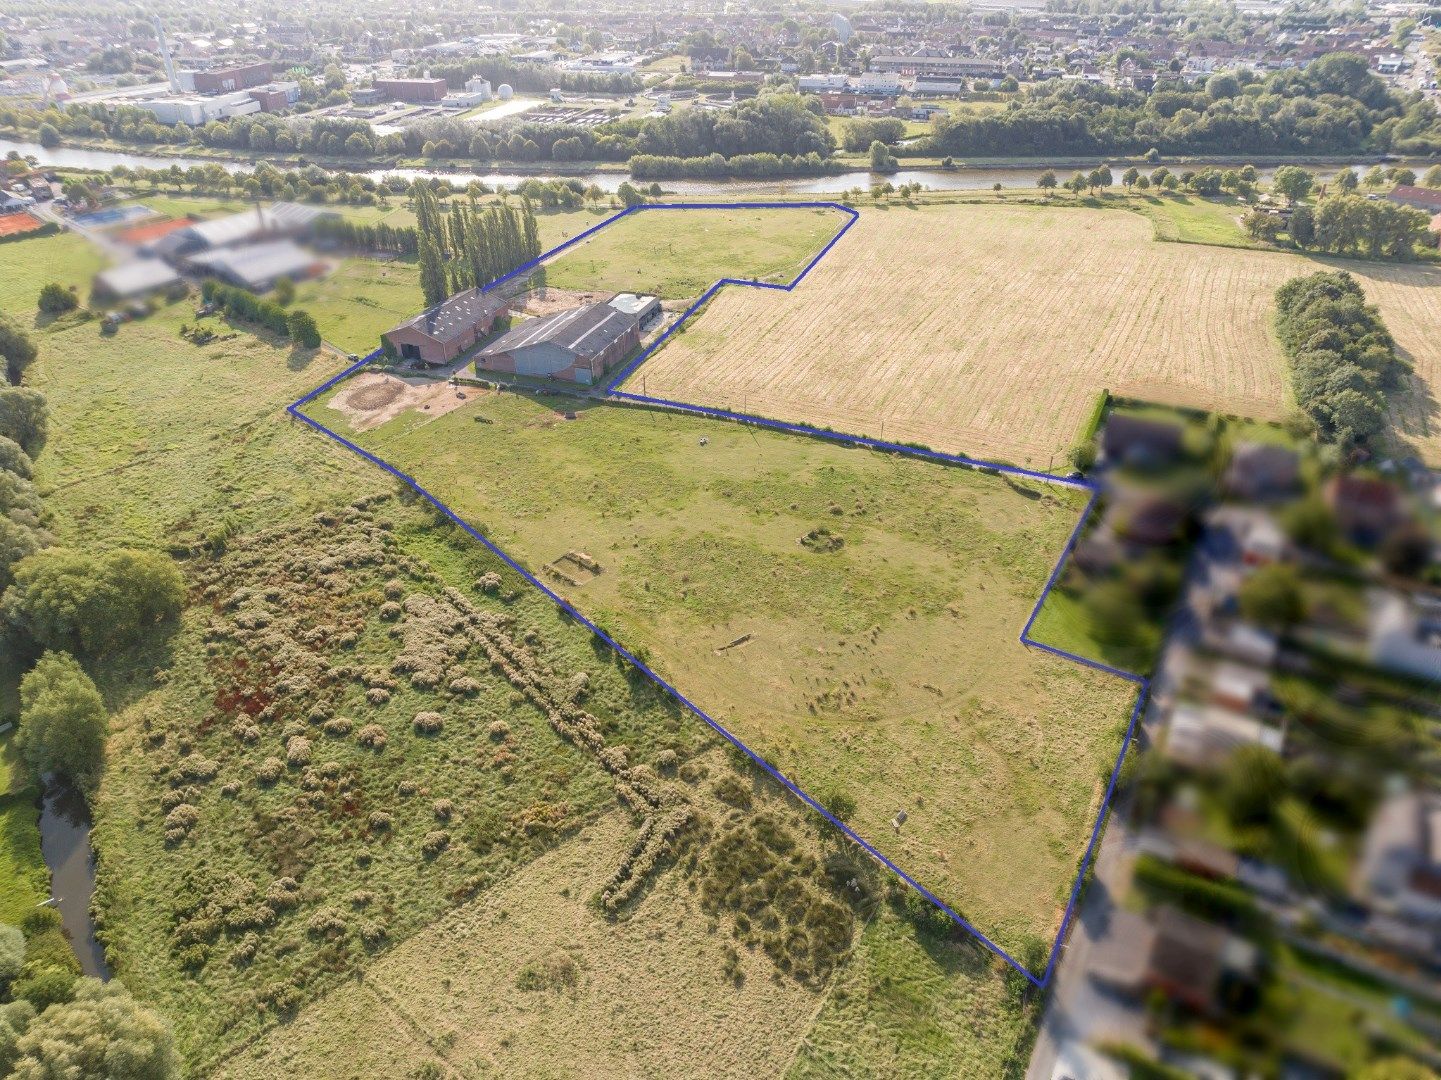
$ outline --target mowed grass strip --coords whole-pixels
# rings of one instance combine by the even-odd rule
[[[1265,419],[1281,418],[1292,405],[1288,372],[1272,332],[1275,288],[1323,262],[1293,254],[1154,241],[1152,223],[1138,214],[1057,204],[865,208],[858,222],[793,293],[741,289],[723,290],[698,318],[628,379],[623,390],[720,407],[1043,468],[1058,467],[1099,391]],[[1441,267],[1328,261],[1356,275],[1417,371],[1412,385],[1391,401],[1396,444],[1441,463],[1441,339],[1432,331],[1441,315]],[[1209,205],[1171,208],[1179,239],[1218,239],[1231,231],[1218,217],[1232,208]]]
[[[1132,691],[1126,683],[1020,646],[1017,635],[1084,503],[1075,492],[706,419],[606,405],[579,408],[564,398],[549,405],[516,395],[474,394],[461,408],[434,419],[412,412],[358,435],[321,399],[310,411],[410,475],[519,559],[630,648],[641,652],[690,699],[818,798],[855,802],[855,829],[1002,944],[1016,947],[1053,933],[1111,761]],[[562,560],[556,573],[544,568],[574,551],[590,555],[602,569],[582,585]],[[890,820],[904,808],[909,820],[895,832]]]

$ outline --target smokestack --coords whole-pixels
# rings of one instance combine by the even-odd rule
[[[153,17],[153,23],[165,71],[172,93],[181,94],[181,88],[159,15]]]

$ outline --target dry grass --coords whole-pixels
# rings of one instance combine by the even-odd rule
[[[524,563],[539,569],[571,551],[588,552],[603,569],[583,583],[547,574],[549,583],[630,648],[639,650],[692,701],[813,795],[855,799],[855,829],[1007,949],[1053,935],[1099,798],[1097,776],[1110,765],[1132,691],[1127,683],[1021,647],[1017,636],[1084,502],[1076,493],[699,418],[608,406],[581,406],[574,421],[530,397],[486,394],[441,417],[408,413],[376,428],[348,435],[419,482]],[[801,542],[822,527],[844,542],[837,550],[814,550]],[[339,422],[322,397],[310,408],[328,423]],[[904,807],[909,819],[897,834],[889,822]]]
[[[772,978],[772,966],[760,953],[741,948],[739,985],[722,973],[727,937],[715,933],[678,876],[667,876],[630,919],[616,923],[602,918],[588,902],[632,841],[635,828],[616,812],[539,859],[513,878],[399,945],[369,967],[362,982],[344,985],[226,1066],[219,1075],[230,1077],[329,1077],[414,1075],[401,1065],[441,1059],[448,1075],[588,1077],[663,1076],[747,1077],[778,1074],[807,1028],[818,1001],[816,994],[789,980]],[[351,1050],[364,1045],[362,1059]]]
[[[1277,418],[1289,408],[1290,394],[1284,363],[1271,330],[1274,289],[1289,278],[1316,268],[1314,261],[1287,254],[1154,242],[1150,222],[1136,214],[1058,206],[987,207],[959,205],[869,210],[793,294],[740,288],[722,292],[699,320],[632,376],[625,390],[718,406],[1036,466],[1059,464],[1099,390],[1263,418]],[[1346,263],[1360,279],[1416,367],[1418,385],[1394,410],[1399,435],[1430,459],[1441,460],[1434,388],[1441,380],[1441,348],[1432,329],[1441,322],[1441,269]]]

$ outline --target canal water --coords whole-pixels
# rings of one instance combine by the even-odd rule
[[[51,874],[51,895],[85,974],[106,980],[110,976],[103,949],[95,938],[93,921],[89,909],[95,882],[95,865],[89,839],[91,823],[84,798],[71,787],[57,782],[53,777],[47,779],[39,823],[42,854]]]
[[[681,195],[718,195],[757,192],[804,194],[839,194],[855,188],[868,189],[872,183],[883,178],[897,185],[917,182],[932,190],[988,190],[998,183],[1007,188],[1033,188],[1040,174],[1051,166],[1063,177],[1075,167],[1040,163],[1025,166],[986,167],[959,166],[955,169],[905,169],[883,176],[862,170],[817,177],[719,180],[668,180],[660,182],[667,192]],[[254,164],[213,159],[161,156],[135,152],[105,151],[59,147],[46,149],[37,143],[0,139],[0,158],[14,151],[50,166],[91,169],[109,169],[121,164],[130,168],[163,168],[218,164],[232,172],[250,170]],[[450,169],[397,168],[388,170],[365,170],[365,174],[378,180],[393,176],[409,177],[443,177],[461,185],[475,178],[491,186],[513,187],[534,176],[550,180],[562,174]],[[563,175],[614,193],[629,176],[618,172],[590,172]],[[1276,168],[1272,166],[1257,169],[1262,182],[1269,182]],[[1341,166],[1323,165],[1308,167],[1326,176]],[[1409,167],[1421,172],[1429,163],[1408,162]],[[1239,167],[1243,161],[1217,167]],[[1364,171],[1370,165],[1356,165],[1357,171]],[[1184,168],[1203,168],[1197,163]]]

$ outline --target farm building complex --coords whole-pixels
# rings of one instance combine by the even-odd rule
[[[591,386],[639,345],[643,328],[662,316],[659,298],[623,293],[606,303],[594,303],[522,320],[475,353],[474,362],[478,370],[545,377]],[[471,288],[450,298],[382,335],[383,345],[395,358],[427,366],[440,366],[449,363],[484,341],[510,309],[511,299]]]

